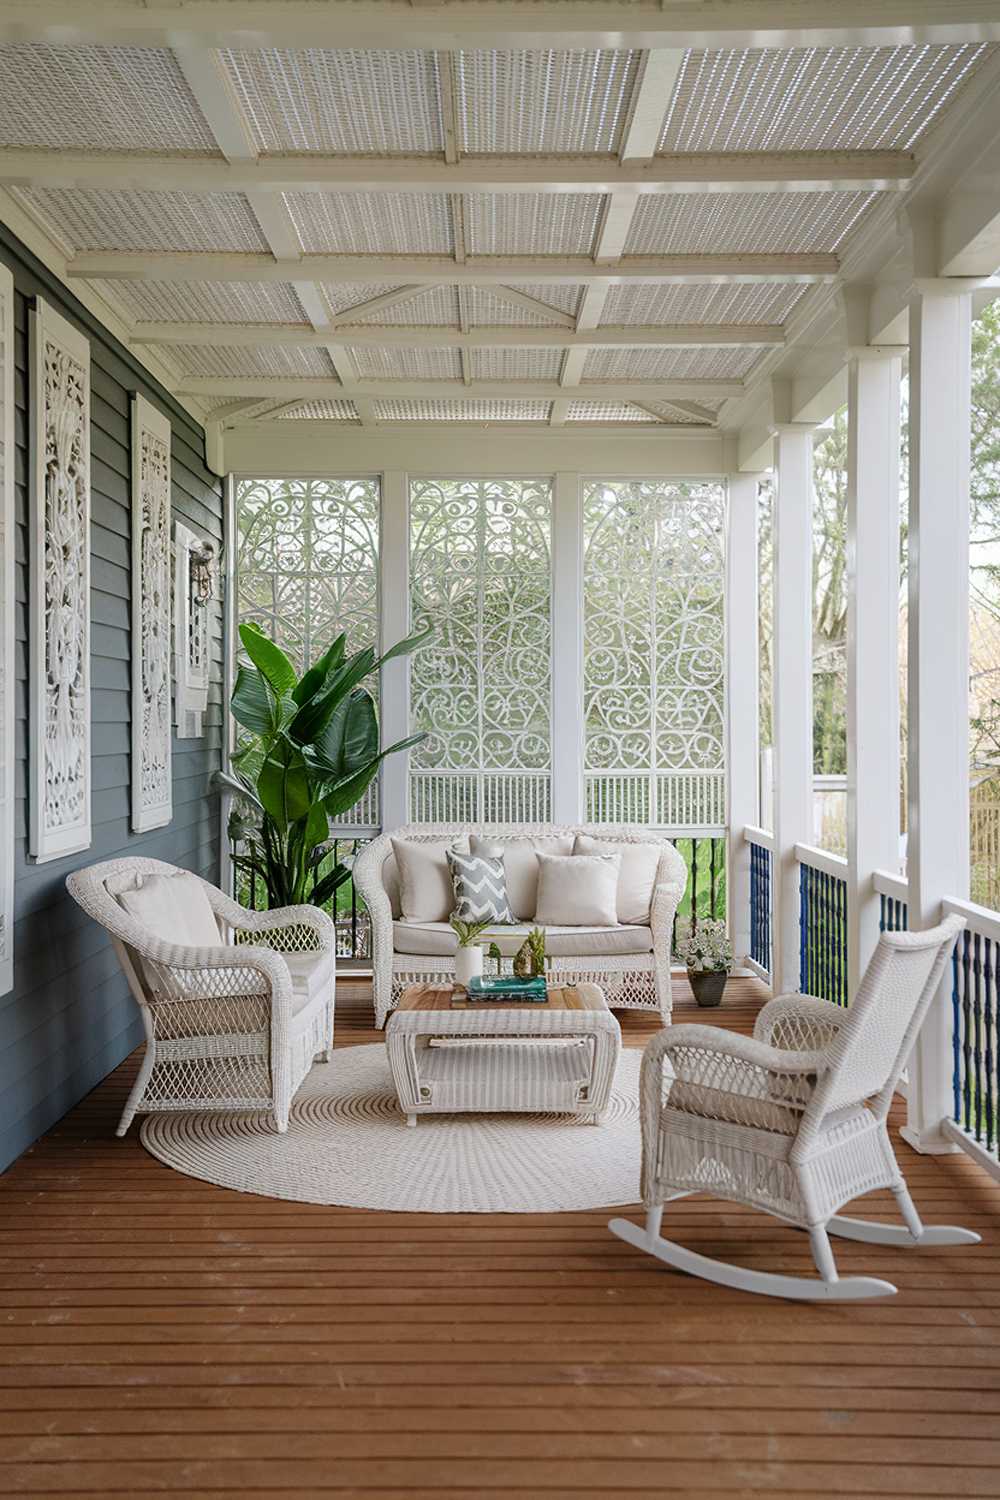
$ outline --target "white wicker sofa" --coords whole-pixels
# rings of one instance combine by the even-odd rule
[[[454,972],[455,936],[446,921],[409,922],[403,919],[398,874],[392,839],[432,843],[453,841],[475,832],[500,845],[541,841],[545,852],[572,853],[577,834],[614,843],[653,843],[661,847],[647,925],[625,924],[612,927],[547,927],[547,949],[554,971],[566,980],[600,984],[611,1007],[657,1010],[666,1024],[671,1016],[670,953],[674,915],[687,883],[687,866],[672,844],[662,835],[641,827],[597,825],[508,825],[408,824],[373,840],[356,858],[353,881],[370,911],[376,1020],[381,1027],[407,984],[449,979]],[[499,944],[505,955],[513,955],[534,923],[533,915],[518,911],[519,925],[490,930],[502,935]]]

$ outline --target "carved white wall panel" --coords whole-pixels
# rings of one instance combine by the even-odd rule
[[[171,744],[170,527],[171,499],[171,428],[169,420],[137,393],[132,400],[132,619],[131,647],[132,667],[132,826],[137,833],[166,825],[172,819]]]
[[[178,521],[175,525],[175,597],[176,717],[178,738],[198,738],[203,733],[202,720],[208,698],[211,655],[209,600],[215,586],[215,560],[213,545]],[[202,582],[198,583],[194,576],[199,558],[203,561]]]
[[[30,337],[31,463],[31,605],[30,702],[31,753],[29,851],[39,863],[89,848],[91,841],[90,684],[90,354],[89,341],[39,298],[31,315]]]
[[[0,267],[0,996],[13,987],[14,791],[15,720],[14,679],[15,627],[14,600],[14,370],[13,330],[14,312],[13,278],[5,267]]]

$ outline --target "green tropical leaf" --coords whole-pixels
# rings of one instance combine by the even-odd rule
[[[212,786],[214,790],[225,791],[245,800],[262,812],[263,809],[258,797],[253,783],[240,776],[234,776],[222,770],[218,770],[213,773],[212,780]]]
[[[255,668],[240,664],[231,699],[231,708],[234,717],[240,725],[254,734],[267,738],[275,731],[278,713],[278,700],[263,674]]]
[[[300,753],[286,741],[280,740],[265,761],[258,780],[258,791],[266,813],[282,833],[293,823],[308,816],[312,802],[308,772]]]
[[[349,879],[351,871],[345,864],[337,864],[334,868],[320,879],[311,892],[311,900],[314,905],[323,906],[334,895],[336,890]]]
[[[347,777],[332,787],[324,796],[323,804],[328,814],[333,818],[351,810],[360,799],[377,774],[381,756],[372,763],[351,776]]]
[[[355,690],[347,701],[347,711],[344,722],[341,761],[345,774],[350,774],[361,770],[379,755],[379,732],[377,714],[373,697],[367,690],[359,688]]]
[[[292,663],[282,649],[265,635],[258,625],[252,622],[245,622],[239,626],[240,639],[247,654],[273,688],[279,698],[291,695],[296,685],[296,673]]]
[[[301,705],[313,696],[322,686],[330,672],[339,669],[343,662],[346,652],[346,633],[341,633],[322,656],[305,672],[293,691],[293,697],[296,703]]]
[[[371,671],[375,658],[374,650],[369,647],[354,655],[337,671],[327,679],[321,692],[302,704],[289,727],[290,736],[301,744],[314,742],[321,735],[340,701],[349,695],[352,689]]]
[[[375,665],[379,666],[401,655],[410,653],[417,649],[428,641],[434,633],[434,626],[431,622],[423,629],[399,641],[379,658]]]

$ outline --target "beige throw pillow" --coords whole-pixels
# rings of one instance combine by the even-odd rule
[[[414,922],[447,921],[454,907],[454,894],[447,859],[447,850],[453,849],[461,853],[468,853],[468,839],[463,837],[446,841],[422,842],[392,838],[392,843],[399,879],[401,913],[404,920]]]
[[[201,881],[193,873],[185,872],[171,876],[153,873],[138,876],[135,889],[120,892],[118,900],[123,909],[155,937],[169,944],[197,947],[217,947],[223,943],[215,916]]]
[[[649,923],[652,898],[660,859],[660,846],[654,842],[624,843],[580,834],[575,837],[574,856],[590,856],[606,853],[618,853],[620,857],[617,896],[617,918],[621,925],[645,925]]]
[[[469,837],[471,853],[496,857],[495,851],[500,851],[503,856],[508,898],[512,910],[518,921],[532,921],[536,916],[539,870],[537,857],[540,853],[570,855],[573,850],[573,839],[571,835],[560,836],[524,837],[498,839],[474,834]]]
[[[617,926],[617,887],[620,857],[615,853],[592,856],[570,855],[550,855],[542,853],[537,856],[539,869],[538,892],[535,920],[540,926]]]

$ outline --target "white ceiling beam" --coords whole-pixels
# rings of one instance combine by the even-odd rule
[[[0,183],[22,187],[266,193],[296,192],[541,193],[555,194],[623,192],[631,196],[718,193],[890,191],[906,187],[915,170],[914,155],[904,152],[840,152],[684,154],[620,161],[602,157],[465,157],[455,162],[433,157],[332,156],[317,152],[288,156],[218,158],[136,152],[93,155],[82,153],[10,149],[0,151]],[[211,113],[218,116],[227,85],[223,82]],[[220,129],[220,149],[229,133]]]
[[[672,99],[685,54],[684,49],[653,49],[644,54],[630,105],[619,156],[623,163],[630,159],[649,160],[655,156],[667,110]]]
[[[508,397],[550,400],[566,396],[565,388],[551,381],[522,381],[516,382],[472,381],[467,387],[456,381],[367,381],[343,383],[324,377],[184,377],[179,380],[179,387],[185,394],[235,400],[253,397],[276,400],[370,397],[376,399],[458,398],[473,396],[503,399]],[[660,381],[590,382],[580,387],[580,394],[596,401],[628,401],[634,398],[670,401],[687,398],[726,399],[744,394],[743,381],[693,378]]]
[[[670,399],[667,403],[675,409],[699,422],[715,423],[717,419],[716,413],[711,409],[694,402],[682,398]]]
[[[696,254],[669,256],[636,256],[598,267],[589,257],[470,257],[463,266],[446,257],[413,255],[379,256],[307,255],[297,260],[277,259],[262,253],[175,252],[143,253],[97,251],[79,253],[68,264],[68,276],[77,279],[184,281],[293,282],[304,278],[321,282],[382,282],[396,280],[429,286],[438,284],[500,286],[519,280],[543,284],[575,284],[599,282],[609,285],[666,282],[680,284],[832,283],[840,269],[838,256],[826,253]]]
[[[362,347],[444,347],[461,348],[524,347],[571,349],[575,347],[652,348],[778,347],[785,343],[782,325],[684,325],[591,327],[582,325],[581,333],[567,328],[479,327],[465,331],[451,327],[424,326],[338,326],[347,345]],[[304,327],[268,324],[193,324],[170,322],[136,323],[130,342],[138,347],[185,345],[208,347],[322,347],[328,342],[327,333]]]
[[[733,47],[866,46],[1000,40],[1000,20],[994,0],[877,0],[740,0],[671,0],[671,4],[598,4],[591,0],[548,6],[510,4],[508,0],[482,0],[473,6],[436,4],[393,8],[391,15],[375,0],[338,7],[334,32],[329,6],[301,0],[149,0],[138,6],[133,0],[1,0],[0,40],[171,46],[180,32],[191,45],[246,48],[337,47],[451,49],[456,47],[553,48],[608,47]]]
[[[387,309],[410,300],[429,288],[417,285],[406,285],[390,292],[383,293],[353,305],[329,317],[328,326],[333,327],[356,322],[359,318],[366,317],[378,311]]]

